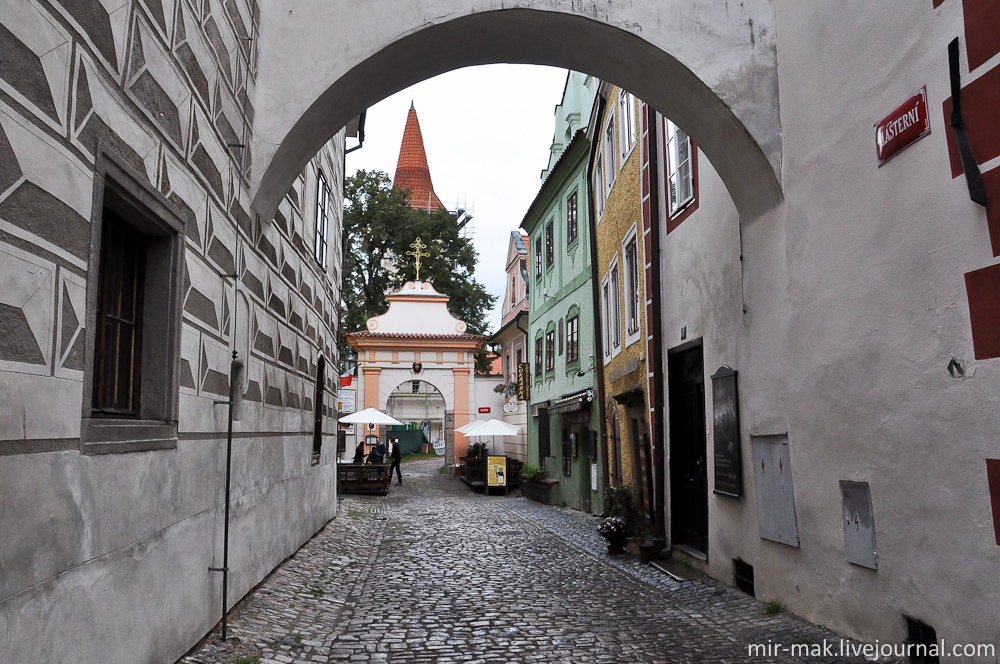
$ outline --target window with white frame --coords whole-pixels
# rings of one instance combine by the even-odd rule
[[[608,194],[614,183],[617,171],[616,164],[616,146],[614,122],[614,114],[612,111],[609,115],[605,130],[604,147],[604,154],[606,161],[604,173],[605,173],[605,189]]]
[[[638,254],[638,246],[637,227],[635,224],[625,238],[622,244],[624,261],[626,345],[630,345],[640,339],[641,288],[640,283],[640,266]]]
[[[626,160],[634,147],[636,142],[636,130],[635,97],[621,89],[619,95],[619,117],[621,158],[622,164]]]
[[[545,251],[546,269],[550,269],[554,267],[554,221],[549,221],[545,228]]]
[[[621,332],[620,286],[619,267],[616,256],[610,269],[611,313],[612,332],[611,336],[612,356],[616,356],[620,352],[622,339]]]
[[[578,234],[578,195],[575,190],[567,199],[566,207],[567,231],[567,245],[571,245],[577,240]]]
[[[315,249],[314,255],[317,262],[325,272],[327,268],[328,236],[331,202],[329,189],[322,171],[317,171],[317,203]]]
[[[605,364],[610,361],[612,355],[611,352],[611,299],[609,277],[605,276],[601,284],[601,316],[603,333],[602,337],[603,345],[603,351]]]
[[[535,242],[535,276],[537,280],[540,280],[543,272],[542,262],[543,258],[542,249],[542,238],[540,235]]]
[[[668,120],[664,120],[664,128],[666,140],[668,197],[669,216],[673,216],[693,200],[694,195],[690,137],[674,124]]]
[[[568,365],[579,361],[579,315],[575,313],[572,317],[568,318],[566,322],[566,361]]]
[[[602,155],[597,156],[595,168],[595,179],[596,203],[597,221],[599,223],[604,210],[605,194],[603,185],[604,179],[604,169]]]

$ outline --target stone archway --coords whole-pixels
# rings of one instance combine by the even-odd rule
[[[423,431],[428,443],[434,444],[440,442],[443,456],[443,447],[446,442],[448,412],[448,403],[441,389],[426,377],[416,378],[403,381],[391,391],[385,405],[385,412],[396,419],[406,422],[416,422]],[[404,449],[404,453],[410,450]]]
[[[268,220],[297,173],[322,144],[362,110],[405,87],[444,72],[466,66],[501,62],[554,65],[592,74],[629,90],[684,128],[714,164],[744,219],[753,219],[781,201],[781,140],[774,10],[771,2],[739,3],[691,3],[686,0],[581,1],[555,0],[433,0],[415,5],[394,0],[370,0],[362,5],[324,0],[300,0],[293,5],[264,3],[259,48],[258,102],[253,143],[253,208]]]

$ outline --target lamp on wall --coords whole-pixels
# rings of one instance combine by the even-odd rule
[[[586,369],[582,369],[577,372],[577,377],[584,377],[588,372],[593,371],[595,367],[594,360],[594,355],[589,356],[591,362],[590,367]]]

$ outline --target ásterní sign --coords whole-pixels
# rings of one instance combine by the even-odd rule
[[[908,99],[874,126],[878,160],[880,167],[905,148],[931,132],[928,113],[926,85],[920,91]]]

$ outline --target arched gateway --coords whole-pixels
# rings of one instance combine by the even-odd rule
[[[454,436],[454,429],[469,422],[478,407],[476,384],[474,378],[474,356],[487,340],[484,336],[466,333],[466,323],[454,317],[446,308],[450,297],[436,291],[429,282],[406,282],[398,292],[388,295],[389,309],[385,314],[368,319],[365,331],[351,333],[345,336],[359,360],[359,391],[363,399],[363,407],[386,409],[401,384],[408,381],[428,383],[444,396],[445,408],[442,436],[445,443],[445,463],[453,463],[455,458],[465,456],[468,444],[464,436]],[[496,402],[496,394],[490,390],[488,395]]]
[[[624,87],[684,128],[711,160],[744,219],[752,219],[780,202],[781,139],[774,9],[771,2],[694,3],[689,0],[578,1],[558,0],[436,0],[419,3],[373,0],[364,3],[299,0],[295,3],[262,3],[259,42],[259,91],[253,145],[254,207],[263,219],[269,219],[297,173],[319,146],[366,107],[410,85],[443,72],[470,65],[505,62],[553,65],[586,72]]]

